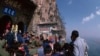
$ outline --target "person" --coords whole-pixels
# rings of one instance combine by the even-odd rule
[[[35,48],[36,47],[35,44],[35,36],[33,35],[31,35],[31,37],[29,41],[30,44],[27,46],[30,48]]]
[[[16,52],[16,56],[25,56],[25,52],[24,47],[22,43],[19,43],[19,44],[18,48]]]
[[[24,35],[23,33],[23,39],[22,37],[23,41],[23,44],[25,52],[25,56],[30,56],[28,48],[29,40],[27,38],[26,32]]]
[[[86,42],[83,38],[79,37],[79,34],[77,30],[73,30],[71,36],[71,38],[74,48],[73,52],[74,56],[88,56],[87,52],[88,46]]]
[[[10,29],[6,29],[4,34],[3,35],[6,41],[6,49],[10,54],[11,56],[13,54],[13,50],[14,46],[13,47],[14,43],[14,37],[13,33],[10,32]]]
[[[10,29],[11,27],[11,21],[9,21],[6,25],[6,29]]]
[[[73,44],[69,43],[65,43],[63,47],[62,47],[64,54],[64,56],[74,56],[73,51],[73,47],[74,49]]]
[[[23,38],[21,32],[21,30],[19,30],[17,34],[18,43],[23,43]]]
[[[29,54],[32,56],[38,55],[37,54],[38,52],[37,51],[36,40],[35,35],[31,35],[30,42],[29,47],[28,45],[29,50]]]
[[[10,54],[5,50],[5,46],[6,40],[4,38],[0,38],[0,56],[8,56]]]
[[[42,42],[40,42],[37,50],[38,54],[38,56],[44,56],[44,48],[43,50]]]
[[[59,42],[56,42],[53,47],[54,51],[53,55],[51,56],[64,56],[64,52],[63,54],[61,46]]]
[[[65,38],[60,35],[58,38],[59,38],[59,42],[61,45],[61,47],[65,44],[66,40],[65,42]]]
[[[52,56],[52,47],[51,49],[50,45],[47,45],[44,50],[44,56]]]

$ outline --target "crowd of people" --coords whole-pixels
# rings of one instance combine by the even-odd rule
[[[16,34],[10,30],[8,29],[6,29],[5,33],[4,33],[2,38],[0,38],[1,39],[0,41],[2,41],[2,46],[0,47],[2,47],[5,54],[1,54],[3,53],[1,51],[0,54],[1,56],[5,56],[6,53],[6,56],[88,56],[87,51],[88,47],[85,41],[83,40],[85,39],[80,38],[78,32],[79,31],[74,30],[73,32],[72,30],[71,41],[72,39],[71,43],[66,43],[66,42],[62,36],[47,36],[49,37],[45,36],[45,37],[42,35],[38,36],[31,34],[27,33],[29,32],[21,33],[21,31],[17,31],[19,32]]]

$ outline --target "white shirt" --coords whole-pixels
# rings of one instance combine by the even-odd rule
[[[88,46],[85,40],[79,37],[75,40],[74,45],[74,55],[77,56],[89,56],[87,55],[86,55],[88,47]]]

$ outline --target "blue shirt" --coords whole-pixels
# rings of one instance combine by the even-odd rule
[[[23,38],[21,34],[19,32],[17,35],[18,41],[19,43],[23,43]]]
[[[38,55],[40,56],[44,56],[44,51],[43,47],[39,47],[41,48],[38,48]]]
[[[13,33],[10,32],[6,34],[8,35],[5,36],[5,38],[7,41],[8,46],[10,47],[14,42],[14,37]]]

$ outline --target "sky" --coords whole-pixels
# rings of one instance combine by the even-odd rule
[[[81,37],[92,37],[97,38],[95,37],[99,38],[100,36],[100,0],[57,0],[57,4],[60,14],[61,17],[63,22],[64,22],[64,24],[66,28],[67,33],[67,37],[69,37],[71,34],[72,30],[78,30]]]

